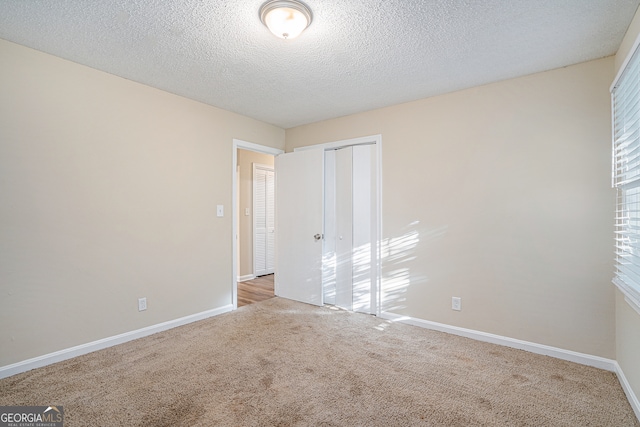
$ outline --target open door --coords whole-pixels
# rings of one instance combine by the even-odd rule
[[[324,150],[306,150],[297,152],[282,154],[275,158],[276,182],[276,259],[275,294],[281,297],[316,305],[323,305],[322,268],[323,242],[323,202]]]

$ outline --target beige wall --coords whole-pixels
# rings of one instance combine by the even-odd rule
[[[386,249],[383,270],[384,309],[397,313],[608,358],[615,358],[614,324],[615,310],[614,290],[611,284],[614,191],[610,188],[610,105],[608,88],[613,77],[613,57],[405,104],[286,130],[287,151],[301,146],[382,133],[383,215],[383,236]],[[451,311],[451,296],[462,297],[462,312]]]
[[[245,150],[239,149],[237,158],[240,169],[239,194],[239,267],[241,276],[254,275],[253,262],[253,163],[274,166],[274,156]],[[249,216],[245,215],[245,208],[249,208]]]
[[[622,293],[617,290],[616,313],[616,318],[617,360],[624,373],[626,378],[633,390],[636,397],[640,398],[640,358],[640,314],[637,312],[626,302]]]
[[[177,318],[232,304],[232,226],[231,209],[233,137],[278,148],[284,148],[284,130],[273,126],[180,97],[4,41],[0,41],[0,303],[0,366]],[[137,312],[137,297],[148,298],[148,311]],[[216,204],[225,205],[225,217],[216,218]]]
[[[616,290],[617,297],[616,302],[616,354],[618,362],[622,369],[636,396],[640,399],[640,359],[640,314],[633,310],[629,304],[625,301],[623,296],[620,291]],[[640,12],[637,12],[616,56],[616,74],[627,56],[631,53],[631,49],[637,37],[640,37]]]

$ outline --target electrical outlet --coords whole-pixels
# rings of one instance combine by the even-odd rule
[[[147,309],[147,302],[146,297],[142,298],[139,298],[138,301],[138,309],[139,311],[143,311]]]
[[[461,298],[459,297],[452,297],[452,309],[457,311],[461,311]]]

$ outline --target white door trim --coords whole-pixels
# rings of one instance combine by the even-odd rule
[[[295,148],[294,151],[298,151],[316,149],[328,150],[357,145],[374,144],[376,145],[376,221],[376,226],[377,236],[375,241],[377,257],[374,268],[375,282],[375,295],[371,296],[375,298],[375,315],[381,316],[381,303],[380,299],[381,293],[381,254],[382,232],[382,134],[374,135],[361,137],[307,146]]]
[[[238,184],[236,175],[237,155],[237,150],[240,149],[276,156],[285,152],[284,150],[278,149],[234,138],[232,148],[232,199],[232,231],[232,258],[232,299],[233,309],[237,309],[237,290],[238,276],[237,241],[235,238],[235,231],[237,228],[237,220],[238,214],[237,209],[237,192]]]
[[[312,149],[325,149],[323,150],[352,146],[356,145],[375,144],[377,145],[382,143],[382,134],[377,134],[379,135],[374,135],[343,140],[300,147],[294,149],[294,151],[300,151]],[[380,148],[378,145],[378,151]]]
[[[235,222],[234,229],[236,246],[234,254],[236,260],[240,258],[239,238],[239,232],[240,234],[239,225],[239,200],[239,185],[234,188],[234,193],[236,197],[234,204],[235,210],[235,214],[234,218]],[[241,283],[240,273],[239,262],[236,266],[236,273],[237,281]],[[240,176],[240,166],[236,164],[236,173],[235,178],[238,183]]]

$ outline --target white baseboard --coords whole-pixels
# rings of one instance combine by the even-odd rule
[[[237,277],[237,281],[240,282],[242,282],[255,279],[256,277],[255,275],[251,274],[248,275],[240,276]]]
[[[535,343],[464,328],[457,327],[396,314],[388,312],[381,312],[379,317],[395,322],[403,323],[452,334],[491,343],[527,351],[606,370],[616,374],[631,406],[636,416],[640,421],[640,402],[630,385],[617,361],[605,358]]]
[[[616,373],[623,389],[627,397],[629,402],[633,409],[638,420],[640,420],[640,402],[638,398],[635,394],[624,373],[622,369],[617,362],[615,362],[616,368]]]
[[[133,331],[102,339],[40,356],[6,366],[0,367],[0,379],[75,357],[140,338],[176,327],[222,314],[233,310],[233,305],[231,304],[225,306],[154,325]]]
[[[396,322],[399,322],[470,338],[476,340],[528,351],[534,353],[544,355],[602,369],[613,372],[617,372],[618,368],[615,360],[600,357],[535,343],[502,336],[469,329],[457,327],[396,314],[388,312],[382,312],[380,317]]]

